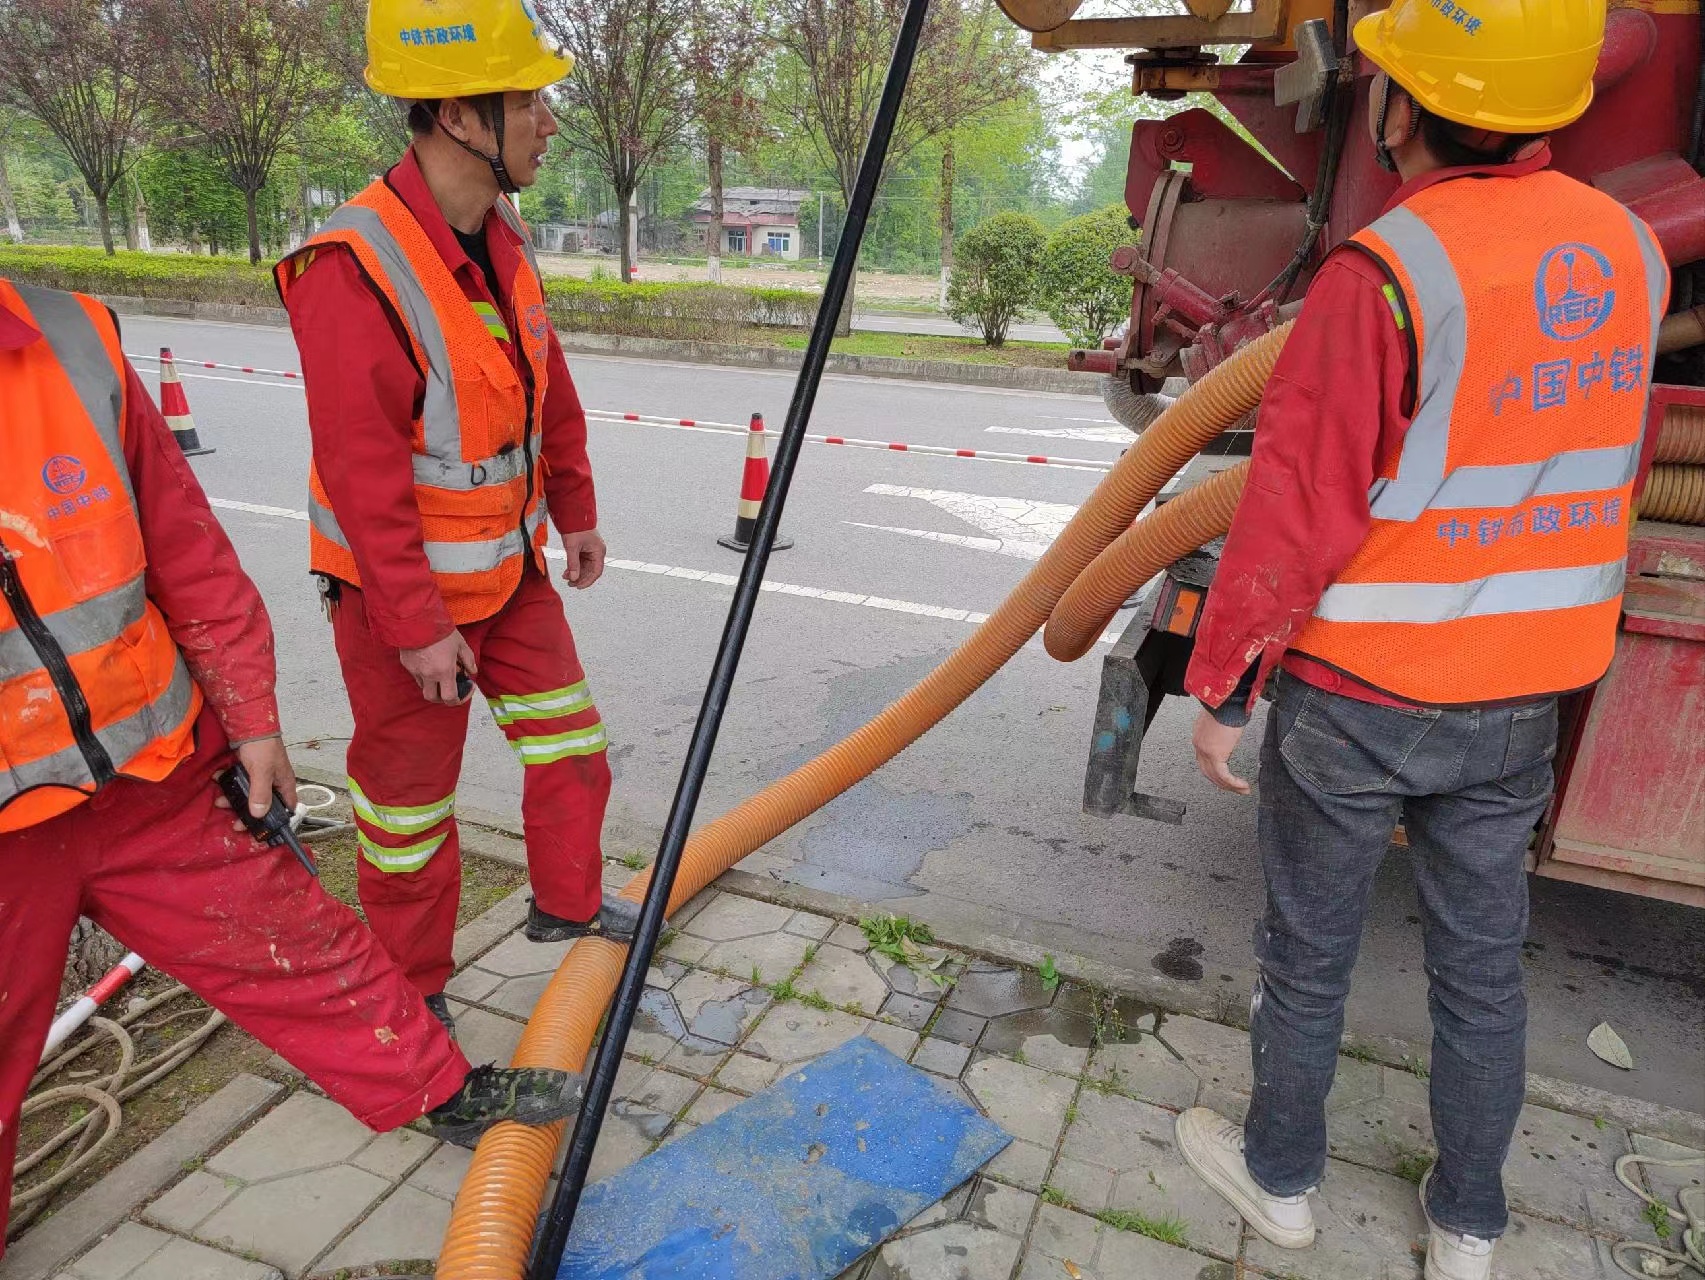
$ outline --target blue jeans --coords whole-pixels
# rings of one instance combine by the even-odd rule
[[[1375,878],[1400,816],[1405,824],[1424,928],[1424,952],[1432,1022],[1431,1115],[1440,1155],[1429,1186],[1429,1211],[1438,1225],[1455,1232],[1496,1239],[1508,1225],[1501,1171],[1524,1098],[1526,1004],[1520,955],[1529,916],[1524,851],[1552,793],[1557,730],[1556,699],[1493,709],[1434,710],[1383,707],[1323,691],[1281,673],[1266,727],[1259,779],[1259,842],[1269,899],[1254,939],[1259,976],[1251,1008],[1253,1095],[1246,1125],[1248,1166],[1253,1179],[1271,1195],[1295,1195],[1320,1183],[1327,1161],[1326,1099],[1334,1078],[1351,976]]]

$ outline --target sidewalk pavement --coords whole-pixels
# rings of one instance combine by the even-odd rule
[[[1175,1113],[1198,1102],[1240,1117],[1251,1085],[1246,1033],[947,949],[925,949],[938,968],[910,967],[873,951],[858,925],[713,888],[677,915],[654,970],[592,1168],[593,1181],[613,1173],[854,1036],[869,1035],[981,1109],[1016,1139],[988,1167],[847,1272],[841,1280],[1219,1280],[1263,1276],[1316,1280],[1414,1280],[1424,1228],[1415,1188],[1431,1154],[1426,1081],[1410,1071],[1345,1057],[1330,1102],[1331,1169],[1315,1201],[1320,1236],[1311,1251],[1285,1253],[1259,1240],[1182,1165],[1171,1140]],[[407,1130],[376,1137],[306,1085],[293,1091],[232,1142],[186,1165],[184,1175],[80,1257],[47,1274],[61,1280],[270,1280],[372,1274],[376,1264],[412,1262],[384,1274],[428,1274],[470,1153]],[[1606,1121],[1528,1105],[1505,1172],[1515,1214],[1496,1261],[1499,1280],[1612,1280],[1611,1240],[1656,1238],[1611,1168],[1626,1151],[1694,1154]],[[507,1062],[534,1002],[566,949],[486,927],[483,951],[450,982],[462,1043],[473,1060]],[[1654,1174],[1651,1189],[1672,1202],[1677,1183]],[[36,1280],[7,1270],[0,1280]]]

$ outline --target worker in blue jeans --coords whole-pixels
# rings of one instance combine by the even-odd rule
[[[1462,7],[1400,0],[1356,24],[1357,48],[1380,69],[1370,92],[1368,132],[1379,157],[1404,180],[1381,217],[1335,251],[1319,270],[1264,395],[1246,487],[1199,628],[1184,687],[1206,705],[1194,731],[1198,766],[1217,786],[1248,793],[1227,766],[1257,691],[1277,673],[1261,756],[1258,834],[1268,900],[1254,939],[1259,975],[1251,1005],[1253,1090],[1244,1126],[1201,1107],[1180,1115],[1175,1134],[1184,1160],[1262,1236],[1280,1247],[1307,1248],[1316,1235],[1309,1196],[1327,1170],[1326,1098],[1333,1084],[1351,976],[1379,865],[1401,820],[1420,902],[1432,1024],[1431,1111],[1439,1158],[1420,1188],[1429,1233],[1425,1280],[1487,1280],[1508,1216],[1501,1172],[1524,1098],[1526,1007],[1520,954],[1528,919],[1525,854],[1552,793],[1559,696],[1602,678],[1614,654],[1651,364],[1668,294],[1668,270],[1651,231],[1615,199],[1551,170],[1546,136],[1588,109],[1606,0],[1480,0],[1470,23]]]

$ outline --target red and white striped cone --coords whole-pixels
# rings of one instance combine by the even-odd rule
[[[214,453],[214,448],[200,443],[184,390],[169,348],[161,347],[159,363],[159,401],[162,414],[186,457]]]
[[[769,467],[766,450],[765,428],[761,414],[754,413],[751,418],[736,526],[733,535],[719,538],[719,545],[741,552],[747,551],[752,542],[758,517],[761,512],[769,478]],[[778,551],[792,548],[793,542],[778,531],[771,548]]]

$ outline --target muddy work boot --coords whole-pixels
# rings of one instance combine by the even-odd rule
[[[575,921],[553,915],[542,910],[535,901],[530,899],[524,935],[533,942],[556,942],[588,937],[600,937],[621,943],[631,942],[638,927],[641,904],[606,894],[599,912],[591,921]]]
[[[448,1004],[446,995],[441,992],[423,998],[428,1009],[441,1023],[452,1040],[456,1040],[456,1026],[454,1016]]]
[[[576,1073],[536,1068],[499,1068],[488,1064],[472,1068],[455,1096],[425,1114],[432,1134],[440,1140],[472,1149],[486,1131],[499,1122],[511,1121],[530,1126],[545,1125],[575,1115],[584,1098],[584,1078]]]

